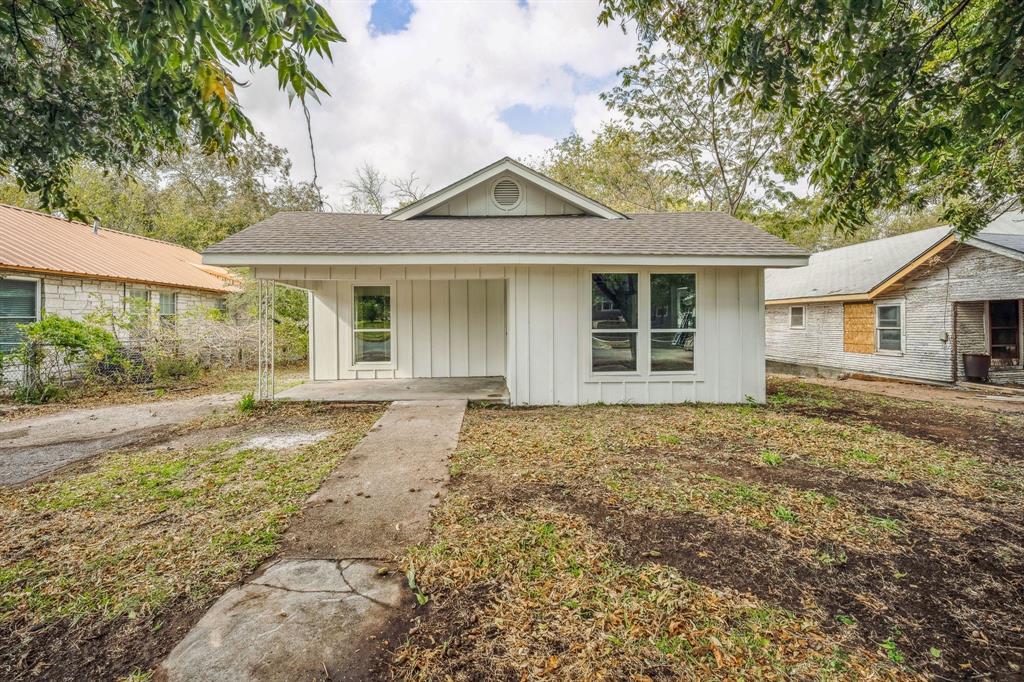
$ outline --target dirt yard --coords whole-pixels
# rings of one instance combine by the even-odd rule
[[[451,491],[437,513],[433,540],[406,555],[406,568],[421,603],[404,634],[392,637],[392,675],[410,679],[707,679],[1020,678],[1024,659],[1024,417],[906,400],[788,380],[772,380],[768,406],[606,406],[522,409],[476,408],[469,411],[453,462]]]
[[[275,552],[290,517],[383,412],[382,406],[279,404],[244,414],[234,410],[182,425],[163,444],[105,454],[64,468],[44,482],[0,492],[0,679],[91,680],[144,679],[216,598]]]

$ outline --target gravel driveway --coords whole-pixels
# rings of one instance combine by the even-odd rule
[[[0,485],[10,486],[28,482],[49,474],[69,464],[110,450],[157,440],[180,424],[231,407],[238,398],[237,394],[230,393],[135,405],[120,405],[69,410],[55,414],[0,424]]]

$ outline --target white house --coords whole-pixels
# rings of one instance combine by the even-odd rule
[[[693,401],[736,402],[765,398],[764,268],[800,266],[808,262],[805,252],[740,220],[714,212],[625,215],[611,209],[506,157],[388,216],[285,211],[252,226],[205,251],[205,264],[251,267],[256,277],[310,291],[310,379],[332,383],[341,392],[355,380],[469,377],[503,377],[512,405]]]
[[[1004,383],[1024,383],[1024,237],[1024,215],[1009,211],[968,241],[961,241],[949,227],[939,227],[813,254],[807,267],[767,271],[767,357],[773,368],[825,374],[861,373],[946,383],[965,379],[964,355],[988,356],[990,381]]]

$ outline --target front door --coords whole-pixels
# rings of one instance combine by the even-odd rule
[[[1021,359],[1020,338],[1020,302],[1016,300],[1003,300],[989,302],[989,325],[990,351],[992,359],[994,365],[1018,365]]]

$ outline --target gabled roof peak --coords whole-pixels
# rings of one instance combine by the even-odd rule
[[[509,157],[506,156],[442,188],[419,200],[397,210],[386,216],[386,220],[406,220],[425,216],[430,212],[447,201],[473,188],[505,175],[511,175],[537,186],[546,193],[557,197],[583,214],[609,219],[629,219],[625,215],[560,183]],[[508,188],[511,193],[500,198],[499,201],[506,201],[509,207],[518,206],[519,189]],[[522,213],[513,213],[510,208],[509,215],[522,215]]]

